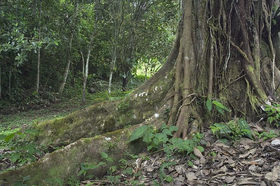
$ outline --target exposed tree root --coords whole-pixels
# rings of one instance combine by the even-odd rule
[[[38,161],[14,170],[10,170],[5,172],[0,173],[0,185],[9,185],[22,184],[25,179],[24,183],[30,185],[61,185],[61,184],[65,185],[70,178],[73,177],[77,179],[82,178],[82,175],[78,176],[81,169],[81,163],[92,163],[97,164],[102,161],[100,153],[105,152],[115,161],[111,164],[117,164],[118,160],[122,158],[127,154],[143,152],[144,148],[144,144],[137,143],[137,145],[129,144],[128,140],[132,132],[138,127],[145,124],[152,125],[156,128],[160,127],[164,121],[162,117],[158,118],[153,116],[144,121],[143,123],[126,128],[106,133],[89,138],[82,138],[60,149],[46,155]],[[107,164],[107,165],[95,169],[91,171],[87,171],[88,175],[100,177],[104,175],[111,165]],[[167,104],[165,107],[161,108],[159,114],[163,114],[165,109],[169,107]],[[28,179],[24,178],[30,177]]]

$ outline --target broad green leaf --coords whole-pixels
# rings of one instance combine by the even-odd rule
[[[151,143],[154,136],[154,135],[151,131],[147,130],[148,131],[144,134],[143,139],[144,142],[149,144],[150,143]]]
[[[204,148],[202,146],[198,146],[196,147],[200,152],[204,152]]]
[[[231,112],[231,110],[229,109],[220,102],[218,101],[213,100],[215,101],[212,101],[212,103],[216,106],[217,110],[219,108],[226,111]]]
[[[169,183],[173,182],[173,177],[172,177],[168,175],[169,176],[166,176],[164,180]]]
[[[109,158],[107,157],[109,157],[107,153],[103,152],[100,153],[101,157],[105,160]]]
[[[217,111],[221,114],[224,115],[224,110],[221,108],[216,106]]]
[[[206,102],[206,106],[208,111],[211,112],[212,108],[212,102],[209,98]]]
[[[16,133],[12,133],[12,134],[6,136],[4,140],[6,141],[4,142],[8,142],[14,138]]]
[[[149,126],[145,125],[142,126],[133,131],[132,135],[130,137],[129,142],[135,141],[136,140],[142,138],[147,130],[148,130]]]

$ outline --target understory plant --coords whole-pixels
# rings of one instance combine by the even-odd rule
[[[24,130],[11,130],[11,132],[7,132],[3,133],[0,134],[0,142],[1,146],[4,150],[4,151],[8,153],[3,153],[0,155],[0,159],[1,159],[5,158],[9,160],[13,166],[18,167],[31,162],[35,161],[44,154],[45,149],[46,148],[35,143],[30,140],[29,139],[33,138],[37,133],[37,131],[33,129],[26,129]]]
[[[276,127],[279,127],[280,125],[280,104],[273,104],[271,105],[266,105],[265,109],[264,109],[267,115],[267,121],[271,124]]]
[[[224,115],[225,111],[227,112],[231,112],[232,111],[220,102],[221,101],[215,100],[207,99],[206,103],[206,107],[209,112],[211,112],[213,110],[213,106],[220,114]]]
[[[271,139],[275,138],[279,136],[279,132],[278,135],[275,131],[271,130],[267,132],[265,131],[260,133],[256,133],[256,134],[258,137],[259,138],[265,140]]]
[[[141,140],[147,145],[147,150],[150,151],[162,150],[169,156],[170,156],[176,153],[185,153],[189,155],[193,152],[195,147],[199,146],[201,140],[203,136],[203,135],[199,133],[193,134],[193,135],[192,139],[188,139],[186,140],[179,138],[173,137],[173,133],[177,131],[179,129],[175,126],[168,126],[164,123],[159,130],[155,130],[152,126],[148,125],[144,125],[138,128],[134,131],[130,137],[129,142],[131,142],[142,139]],[[199,148],[202,149],[201,145]]]
[[[253,139],[253,134],[251,129],[246,120],[242,119],[235,119],[225,123],[216,123],[210,126],[210,128],[213,134],[218,138],[225,138],[231,140],[237,140],[241,138],[242,137],[247,137]]]
[[[170,183],[173,182],[173,177],[165,174],[165,169],[176,164],[177,162],[171,161],[171,157],[176,154],[186,154],[190,156],[190,158],[196,158],[193,154],[195,147],[203,153],[204,149],[201,145],[200,147],[200,142],[204,135],[197,133],[193,134],[192,139],[185,139],[174,137],[173,133],[179,129],[175,126],[168,126],[164,123],[158,130],[154,129],[151,125],[144,125],[138,128],[134,131],[130,137],[129,142],[132,142],[140,140],[144,142],[147,146],[147,151],[159,151],[163,150],[167,157],[167,161],[164,161],[161,165],[159,169],[159,178],[162,183],[166,182]],[[189,159],[188,164],[192,163]],[[155,183],[156,186],[160,184]]]

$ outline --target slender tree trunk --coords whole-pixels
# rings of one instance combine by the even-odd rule
[[[10,97],[11,95],[11,87],[12,75],[12,71],[10,68],[9,72],[8,79],[9,84],[8,82],[8,93]]]
[[[69,72],[71,62],[72,58],[71,60],[72,53],[71,55],[72,49],[72,43],[73,37],[73,33],[71,33],[71,35],[69,43],[69,47],[67,57],[68,61],[66,66],[63,78],[63,80],[59,89],[59,94],[63,94],[62,93],[65,87],[67,80],[67,79]]]
[[[85,68],[85,63],[84,56],[82,51],[80,51],[81,56],[82,60],[82,75],[84,78]]]
[[[40,77],[40,62],[41,64],[40,59],[40,55],[41,51],[39,47],[37,53],[38,56],[37,57],[37,74],[36,89],[37,94],[39,91]]]
[[[113,76],[113,72],[115,68],[116,60],[117,56],[116,56],[117,54],[116,53],[117,47],[115,43],[112,50],[112,59],[111,63],[110,67],[111,66],[110,70],[109,81],[108,91],[109,95],[111,93],[112,81]]]
[[[83,88],[83,93],[82,102],[85,103],[86,99],[85,100],[86,89],[88,74],[88,70],[89,62],[91,51],[91,47],[89,46],[87,57],[85,66],[84,71],[85,69],[84,73]]]
[[[39,93],[40,79],[40,67],[41,59],[40,61],[41,57],[41,46],[38,46],[37,53],[37,74],[36,89],[36,93]],[[38,42],[40,42],[41,36],[41,30],[40,25],[41,27],[40,23],[41,15],[41,9],[42,3],[40,0],[39,15],[39,22],[38,37]]]
[[[111,11],[113,22],[113,31],[114,31],[112,40],[112,57],[110,66],[109,83],[108,87],[108,91],[109,95],[111,93],[112,83],[113,74],[115,70],[115,66],[117,58],[117,54],[118,40],[121,27],[123,19],[122,12],[123,14],[122,7],[122,1],[114,1],[112,4],[112,13]]]
[[[2,99],[2,66],[0,62],[0,99]]]

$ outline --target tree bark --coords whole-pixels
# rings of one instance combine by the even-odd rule
[[[67,59],[67,64],[65,70],[63,78],[63,80],[59,89],[59,94],[61,95],[63,91],[67,81],[67,79],[69,72],[70,67],[72,59],[71,56],[72,56],[71,51],[72,53],[72,45],[73,37],[73,33],[71,33],[69,44],[69,47],[67,57],[68,61]]]
[[[37,94],[39,91],[40,77],[40,62],[41,64],[40,57],[41,59],[40,54],[41,50],[39,47],[37,51],[38,52],[37,55],[37,74],[36,89]]]
[[[82,60],[82,74],[84,78],[85,68],[85,63],[84,56],[82,51],[80,51],[81,56]]]
[[[111,91],[112,85],[113,74],[115,70],[115,66],[117,58],[117,51],[119,36],[120,31],[123,19],[123,12],[122,1],[113,1],[112,4],[111,10],[113,25],[113,30],[112,53],[112,57],[110,65],[109,83],[108,88],[108,92],[110,95]]]
[[[2,65],[0,62],[0,99],[2,99]]]
[[[12,73],[11,66],[8,74],[8,93],[11,98],[11,91],[12,77]]]
[[[40,42],[37,50],[37,73],[36,88],[36,93],[40,92],[39,91],[40,81],[40,73],[41,57],[41,49]],[[42,3],[40,0],[39,15],[39,24],[38,29],[39,27],[38,32],[38,42],[42,41],[41,40],[41,27],[40,29],[41,24],[40,26],[41,12]]]
[[[87,57],[85,66],[84,71],[85,69],[84,73],[83,88],[83,95],[82,102],[85,103],[86,99],[85,101],[86,88],[87,84],[88,72],[89,61],[91,52],[91,46],[89,46]]]
[[[108,92],[110,95],[111,91],[112,85],[113,72],[115,68],[116,60],[117,54],[116,53],[117,47],[115,43],[112,50],[112,59],[110,67],[109,83],[108,88]]]

